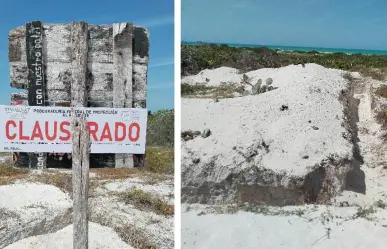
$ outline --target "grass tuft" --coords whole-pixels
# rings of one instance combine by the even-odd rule
[[[376,94],[382,97],[387,98],[387,85],[382,85],[375,91],[375,95]]]
[[[20,168],[13,167],[11,160],[7,160],[5,161],[0,163],[0,185],[6,185],[11,184],[15,181],[24,178],[29,172],[29,170]]]
[[[145,169],[150,172],[160,174],[160,173],[172,175],[174,172],[174,150],[173,148],[163,147],[149,147],[147,150],[146,154]]]
[[[235,97],[235,93],[243,94],[245,90],[246,89],[242,86],[238,86],[233,84],[227,84],[218,86],[192,85],[186,84],[182,84],[181,87],[181,93],[183,97],[207,98],[210,99],[218,99],[233,98]]]
[[[52,185],[57,187],[63,191],[63,192],[68,193],[71,195],[73,191],[72,186],[72,176],[73,175],[64,173],[57,172],[55,173],[45,173],[35,177],[35,182],[38,182],[43,184]]]
[[[170,205],[162,199],[158,197],[153,196],[152,194],[136,188],[135,187],[126,192],[118,194],[121,200],[126,204],[130,204],[141,210],[151,211],[159,214],[168,216],[174,214],[174,210],[172,205]]]
[[[386,203],[381,200],[379,200],[375,202],[374,205],[379,208],[385,209],[387,207]]]
[[[377,210],[372,206],[368,207],[358,207],[358,209],[356,213],[353,218],[363,218],[367,220],[372,220],[372,219],[371,215],[377,212]]]

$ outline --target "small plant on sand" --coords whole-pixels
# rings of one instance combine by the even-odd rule
[[[198,94],[209,91],[209,90],[213,89],[212,87],[201,84],[193,85],[188,84],[184,83],[185,84],[181,84],[181,94],[182,96],[186,96]]]
[[[71,197],[73,192],[72,185],[72,176],[71,174],[56,172],[54,173],[45,173],[35,177],[34,181],[44,184],[52,185],[57,187],[66,193],[69,193]]]
[[[266,85],[270,86],[273,82],[273,79],[271,78],[267,78],[266,81]]]
[[[372,219],[371,215],[375,213],[376,213],[377,210],[372,206],[368,207],[358,207],[358,209],[353,218],[363,218],[368,220],[372,220]]]
[[[113,228],[122,240],[132,246],[139,249],[155,249],[159,248],[152,242],[152,237],[143,228],[137,227],[137,225],[132,223],[127,220],[123,219],[116,221],[112,221],[109,216],[103,213],[98,213],[92,209],[91,210],[89,220],[96,223],[100,224],[104,226]]]
[[[379,208],[385,209],[387,207],[386,203],[383,202],[383,200],[379,200],[375,202],[374,205]]]
[[[23,178],[27,175],[29,171],[26,169],[19,168],[13,167],[11,160],[7,160],[5,161],[0,163],[0,185],[5,185],[10,184],[16,180],[22,179]]]
[[[383,109],[378,112],[377,113],[375,117],[376,121],[384,127],[386,127],[387,123],[387,109]]]
[[[260,93],[261,85],[262,85],[262,81],[260,78],[257,83],[252,87],[251,93],[252,95],[256,95]]]
[[[265,93],[267,90],[267,85],[263,85],[260,89],[260,93]]]
[[[253,87],[253,85],[251,83],[251,79],[245,74],[243,74],[242,78],[242,82],[243,84],[247,84]]]
[[[135,188],[132,188],[127,192],[120,194],[119,195],[121,200],[127,204],[131,204],[140,209],[152,211],[158,214],[165,215],[173,215],[174,212],[173,207],[163,200],[158,197],[153,196],[151,193],[146,192],[143,190]]]
[[[343,78],[350,82],[353,82],[355,79],[352,74],[351,72],[346,72],[343,74]]]
[[[387,85],[382,85],[374,92],[377,94],[382,97],[387,98]]]

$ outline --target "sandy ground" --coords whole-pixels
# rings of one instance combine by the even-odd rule
[[[54,249],[68,249],[73,247],[73,229],[72,225],[70,225],[61,230],[54,233],[31,237],[21,240],[17,242],[12,245],[5,247],[5,249],[42,249],[47,248]],[[119,238],[119,237],[111,228],[105,227],[95,223],[89,223],[89,248],[92,249],[135,249],[128,245]]]
[[[341,208],[335,207],[318,206],[314,207],[305,206],[297,209],[305,210],[303,215],[267,215],[258,213],[240,212],[233,214],[201,214],[202,208],[196,208],[182,214],[182,249],[202,249],[221,248],[228,249],[241,248],[290,249],[325,249],[329,248],[342,249],[363,249],[370,248],[381,249],[386,248],[387,238],[387,211],[382,209],[378,210],[368,218],[354,218],[358,209],[354,207]],[[294,210],[294,207],[289,207],[283,210]]]
[[[293,65],[278,69],[266,68],[247,73],[253,82],[272,77],[274,90],[257,95],[216,100],[210,99],[182,99],[182,130],[203,131],[208,128],[211,132],[211,136],[205,138],[199,137],[182,143],[182,187],[187,187],[188,191],[197,186],[202,189],[211,183],[227,186],[230,182],[235,185],[242,174],[244,181],[237,184],[256,184],[266,186],[283,186],[290,189],[295,182],[300,182],[316,169],[315,165],[319,165],[332,157],[337,164],[344,160],[351,160],[353,147],[348,129],[343,125],[346,123],[343,104],[339,99],[343,90],[347,89],[348,81],[343,77],[344,71],[328,69],[316,64],[307,64],[305,68]],[[335,191],[343,186],[343,180],[338,178],[333,179]],[[223,192],[229,195],[236,195],[235,186],[231,186],[231,192],[228,188]],[[227,197],[220,197],[212,202],[226,201]],[[332,167],[332,171],[344,171],[348,169]],[[207,190],[199,190],[206,195]]]
[[[218,86],[224,83],[232,83],[230,84],[240,83],[242,78],[242,74],[239,74],[239,70],[233,68],[227,67],[222,67],[215,69],[211,70],[207,69],[200,72],[199,74],[190,76],[183,77],[181,81],[184,85],[184,83],[193,85],[198,84],[203,84],[209,86]]]
[[[342,136],[343,106],[337,102],[338,95],[336,90],[344,89],[343,71],[327,69],[315,64],[307,64],[305,68],[294,66],[276,69],[263,69],[246,73],[254,81],[260,78],[273,78],[273,83],[278,89],[256,96],[249,96],[230,99],[220,99],[218,103],[210,99],[182,99],[182,130],[202,130],[208,128],[213,133],[207,138],[198,137],[183,144],[182,152],[183,158],[182,164],[183,183],[212,181],[216,182],[225,177],[231,167],[233,173],[237,172],[241,158],[229,148],[235,146],[249,148],[249,144],[262,139],[270,144],[270,153],[262,153],[261,160],[267,168],[300,174],[307,168],[308,162],[318,161],[328,153],[348,154],[350,147]],[[357,193],[350,191],[343,191],[331,200],[331,205],[312,207],[305,205],[287,207],[275,215],[266,212],[255,212],[219,213],[219,207],[193,205],[182,209],[182,236],[183,248],[270,248],[274,249],[287,248],[301,249],[318,248],[386,248],[387,238],[387,213],[386,209],[387,197],[387,146],[383,137],[385,133],[374,117],[386,100],[375,95],[374,91],[382,82],[364,78],[357,73],[351,74],[359,80],[354,87],[354,98],[359,99],[358,114],[358,145],[364,161],[360,168],[365,176],[365,193]],[[194,84],[198,83],[216,85],[228,80],[219,77],[217,70],[208,70],[202,75],[190,76],[184,79],[186,83]],[[211,167],[203,167],[201,163],[193,164],[192,159],[197,157],[203,163],[214,155],[219,155]],[[289,106],[290,113],[285,115],[276,109],[283,102]],[[301,209],[306,210],[303,215],[285,214],[287,209]],[[227,70],[231,81],[235,81],[238,71],[223,68],[218,71]],[[319,130],[307,129],[315,125]],[[263,209],[276,209],[265,205]],[[305,95],[305,91],[309,89],[310,93]],[[210,208],[218,211],[208,212]],[[305,154],[308,159],[302,159]]]
[[[126,204],[118,197],[120,193],[124,193],[134,188],[140,189],[173,205],[173,177],[151,181],[139,177],[117,180],[101,180],[93,196],[89,198],[89,223],[89,242],[90,248],[99,249],[110,249],[139,248],[139,244],[154,246],[161,249],[174,248],[174,216],[164,216],[147,209],[146,210],[130,204]],[[35,175],[46,174],[33,171],[30,176],[13,184],[0,186],[0,248],[15,249],[35,249],[72,248],[72,201],[69,194],[54,186],[29,182]],[[68,170],[56,170],[60,172],[72,173]],[[122,236],[126,238],[127,243],[124,242]],[[91,180],[96,176],[91,174]],[[51,169],[51,174],[56,171]]]

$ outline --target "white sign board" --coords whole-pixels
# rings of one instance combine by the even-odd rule
[[[9,152],[44,152],[71,153],[72,149],[71,128],[71,116],[72,108],[68,107],[11,106],[0,106],[0,151]],[[89,127],[91,147],[91,153],[115,153],[144,154],[145,150],[147,119],[147,109],[127,108],[85,108],[74,108],[76,115],[85,115]]]

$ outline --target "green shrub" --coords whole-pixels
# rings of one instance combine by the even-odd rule
[[[174,110],[159,110],[158,112],[152,113],[148,116],[147,139],[147,146],[161,146],[174,147]]]
[[[181,48],[181,68],[182,76],[196,74],[205,69],[211,69],[223,66],[229,66],[240,70],[244,72],[250,71],[262,68],[277,68],[293,64],[310,63],[315,63],[328,68],[333,68],[351,71],[358,71],[364,75],[380,80],[386,76],[387,55],[370,55],[356,54],[334,53],[320,53],[316,51],[302,52],[282,52],[265,48],[236,48],[225,45],[208,44],[192,45],[183,44]],[[381,70],[372,70],[374,69],[383,69]]]

